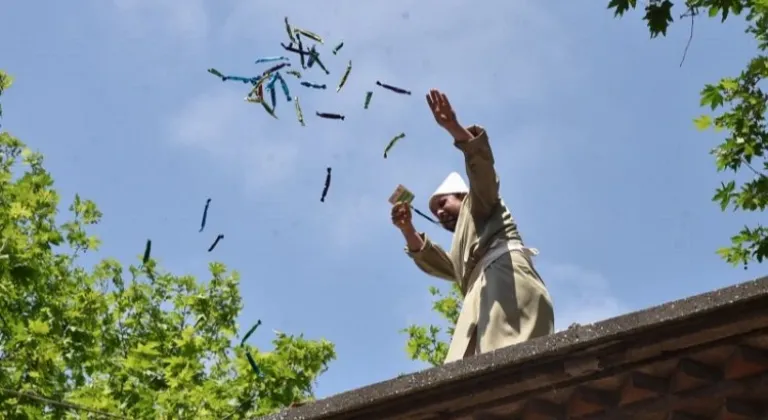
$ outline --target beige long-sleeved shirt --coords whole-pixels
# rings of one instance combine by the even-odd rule
[[[474,137],[468,141],[454,142],[455,146],[464,153],[466,169],[469,182],[469,194],[463,199],[453,238],[450,253],[445,252],[440,246],[432,242],[425,234],[421,233],[424,243],[423,248],[416,252],[406,251],[420,269],[429,275],[458,282],[463,293],[467,292],[470,273],[495,240],[519,241],[523,243],[514,219],[499,194],[499,181],[494,166],[494,159],[486,131],[481,126],[471,126],[468,130]]]

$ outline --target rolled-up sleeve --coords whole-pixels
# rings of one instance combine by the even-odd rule
[[[424,272],[429,275],[450,281],[455,281],[454,269],[449,255],[438,245],[432,242],[424,233],[419,233],[424,243],[423,247],[417,251],[410,251],[406,246],[405,251],[413,260],[418,267]]]
[[[467,129],[474,137],[467,141],[458,141],[454,143],[457,148],[462,151],[465,157],[466,170],[469,182],[470,196],[470,211],[475,220],[485,220],[491,215],[496,205],[500,202],[499,189],[499,180],[494,167],[494,159],[486,130],[479,126],[473,125]]]

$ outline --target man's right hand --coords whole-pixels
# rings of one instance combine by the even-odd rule
[[[413,229],[412,220],[412,216],[411,209],[409,203],[403,202],[398,202],[392,207],[391,214],[392,222],[398,229],[403,230],[409,230]]]

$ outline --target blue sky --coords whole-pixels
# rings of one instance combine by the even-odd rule
[[[413,189],[421,206],[448,172],[463,169],[462,157],[432,119],[422,97],[430,87],[446,90],[462,122],[486,126],[494,149],[504,198],[518,220],[525,241],[541,251],[536,263],[554,298],[558,327],[593,321],[758,277],[760,269],[732,269],[713,253],[749,218],[722,212],[709,200],[720,179],[708,150],[718,142],[718,135],[696,132],[690,120],[699,114],[698,93],[704,83],[738,72],[754,49],[739,25],[700,20],[684,67],[677,67],[688,36],[688,25],[675,25],[666,39],[651,41],[638,13],[616,21],[601,2],[587,6],[569,2],[500,1],[482,12],[468,1],[426,2],[399,0],[373,5],[355,1],[265,2],[234,0],[103,0],[27,2],[0,0],[1,67],[17,78],[5,97],[3,126],[44,154],[66,204],[76,192],[97,202],[106,216],[96,231],[105,242],[99,255],[137,262],[147,238],[153,239],[153,253],[167,270],[205,277],[207,264],[214,259],[242,273],[243,327],[261,318],[265,327],[255,342],[268,347],[271,328],[336,342],[339,358],[319,380],[318,396],[326,396],[424,367],[407,360],[401,328],[412,322],[433,322],[427,286],[445,284],[421,274],[403,253],[402,238],[389,222],[387,198],[399,182]],[[242,84],[222,83],[204,71],[210,67],[237,74],[256,74],[266,67],[251,64],[259,57],[282,54],[283,17],[320,34],[332,45],[343,38],[346,45],[339,56],[324,55],[331,77],[312,70],[312,79],[335,86],[348,59],[354,62],[349,82],[342,92],[309,90],[294,84],[293,92],[300,95],[308,127],[298,126],[291,104],[279,102],[277,121],[243,99],[247,90]],[[411,97],[388,93],[373,86],[377,79],[415,91]],[[333,166],[334,177],[326,203],[319,202],[326,166]],[[408,134],[385,161],[381,156],[387,141],[402,130]],[[314,110],[347,114],[345,122],[315,119]],[[205,233],[197,233],[203,204],[213,198]],[[424,223],[421,228],[448,247],[450,235]],[[212,254],[205,251],[218,232],[227,236]],[[370,110],[362,110],[364,92],[375,90]]]

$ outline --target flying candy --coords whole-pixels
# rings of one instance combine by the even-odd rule
[[[309,52],[310,51],[305,51],[301,46],[301,45],[297,48],[293,46],[293,42],[287,45],[281,42],[281,46],[287,51],[301,55],[308,54]]]
[[[257,77],[249,78],[238,76],[227,76],[223,74],[214,68],[211,68],[206,71],[218,77],[223,81],[233,80],[236,81],[240,81],[244,83],[256,83],[258,79]]]
[[[301,125],[305,126],[304,118],[303,117],[303,113],[300,105],[299,98],[297,95],[294,99],[297,118]]]
[[[208,198],[205,205],[204,210],[202,217],[201,226],[199,232],[202,232],[204,229],[206,224],[208,211],[211,202],[211,198]]]
[[[303,49],[303,45],[301,41],[301,36],[297,33],[296,38],[298,49],[300,52],[300,63],[303,69],[306,69],[305,56],[304,50]]]
[[[344,74],[343,75],[337,88],[337,93],[340,91],[345,84],[350,73],[352,68],[352,61],[350,60]]]
[[[265,100],[261,100],[261,102],[260,102],[269,115],[276,119],[280,119],[275,115],[274,110],[274,109],[269,106],[266,102]]]
[[[312,68],[315,63],[316,59],[318,56],[313,46],[309,51],[308,49],[308,54],[309,56],[307,62],[307,68]]]
[[[151,240],[148,239],[146,242],[145,249],[142,261],[145,266],[149,261],[151,256],[151,248],[152,244]]]
[[[366,92],[366,93],[364,105],[364,109],[368,109],[369,107],[370,102],[372,98],[373,92],[371,91]]]
[[[245,344],[248,339],[262,323],[263,322],[259,319],[256,324],[249,329],[243,337],[241,341],[241,346],[245,346]]]
[[[270,78],[270,80],[268,84],[267,85],[267,90],[269,91],[270,95],[271,105],[274,110],[276,107],[276,98],[275,83],[277,82],[278,78],[278,73],[273,73]]]
[[[321,197],[320,202],[324,202],[328,192],[331,182],[331,176],[332,168],[328,166],[327,170],[327,174],[325,180],[324,186]]]
[[[309,82],[304,81],[300,83],[303,86],[312,88],[317,89],[325,89],[327,88],[325,84],[317,84]]]
[[[281,63],[270,68],[265,71],[264,70],[263,76],[265,76],[268,74],[276,72],[281,69],[285,67],[289,67],[292,65],[289,63]]]
[[[308,67],[311,67],[315,62],[327,75],[330,74],[330,73],[319,58],[319,54],[316,50],[314,45],[310,50],[310,60],[312,64],[308,64]]]
[[[248,95],[249,97],[253,95],[255,95],[263,101],[263,86],[264,82],[268,80],[271,76],[272,75],[264,74],[254,85],[254,86]]]
[[[302,77],[302,74],[297,70],[288,70],[286,73],[294,76],[299,79],[303,78]]]
[[[258,103],[262,102],[263,98],[263,84],[259,84],[245,97],[245,101],[252,103]]]
[[[289,89],[288,85],[280,74],[281,73],[276,73],[277,80],[280,82],[281,88],[284,93],[287,102],[291,102],[292,100]]]
[[[258,80],[258,78],[249,78],[238,76],[224,76],[223,81],[233,80],[234,81],[239,81],[243,83],[256,83]]]
[[[273,110],[276,109],[276,90],[274,89],[274,85],[273,85],[269,87],[268,88],[268,89],[270,93],[270,97],[271,105]]]
[[[207,70],[210,73],[222,79],[223,82],[225,78],[225,75],[220,72],[216,69],[215,68],[211,68]]]
[[[338,52],[343,48],[344,44],[344,43],[342,40],[332,51],[333,55],[337,55]]]
[[[294,32],[295,34],[304,36],[317,42],[321,44],[324,44],[322,38],[318,35],[312,32],[299,28],[294,28]]]
[[[392,148],[398,141],[406,136],[405,133],[400,133],[391,140],[390,141],[385,149],[384,153],[384,157],[386,160],[388,152],[392,149]]]
[[[340,114],[315,112],[317,116],[322,118],[329,119],[344,120],[345,116]]]
[[[400,94],[410,95],[413,94],[409,91],[404,89],[381,83],[380,81],[377,81],[376,84],[384,88]]]
[[[218,234],[215,240],[210,247],[209,246],[208,252],[212,252],[215,248],[219,242],[220,240],[224,239],[224,235],[222,234]]]
[[[298,54],[300,57],[300,62],[303,69],[307,69],[305,62],[305,55],[310,52],[304,50],[300,40],[296,40],[298,41],[298,48],[293,47],[293,42],[288,45],[281,43],[281,46],[287,51]]]
[[[246,350],[246,357],[252,369],[257,376],[261,375],[261,372],[253,357],[250,352]]]
[[[282,56],[274,56],[270,57],[264,57],[256,60],[254,64],[259,64],[263,63],[279,61],[288,60],[288,57]]]
[[[293,42],[295,41],[294,36],[294,34],[291,25],[289,24],[288,17],[285,17],[284,19],[286,32],[288,33],[289,39]]]

